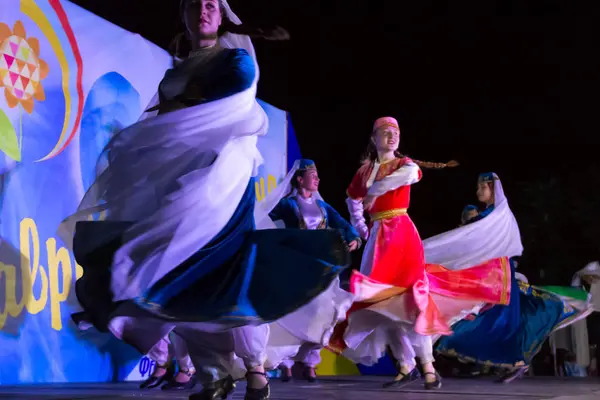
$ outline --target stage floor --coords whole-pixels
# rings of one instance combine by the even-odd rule
[[[388,379],[386,377],[341,377],[320,379],[319,383],[309,384],[301,381],[285,383],[276,380],[272,381],[272,400],[398,400],[514,400],[518,399],[529,400],[540,399],[583,400],[600,399],[600,379],[590,379],[526,378],[508,385],[499,384],[487,379],[444,379],[443,389],[436,391],[425,391],[418,381],[401,389],[382,389],[380,384]],[[156,399],[187,399],[189,392],[168,393],[157,390],[142,391],[137,388],[137,384],[128,383],[118,384],[66,384],[19,386],[0,386],[0,399],[57,400],[87,400],[141,398]],[[243,399],[245,385],[242,381],[231,399],[236,400]]]

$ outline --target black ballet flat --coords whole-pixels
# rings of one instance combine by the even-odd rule
[[[185,371],[181,370],[180,373],[187,375],[190,379],[186,382],[178,382],[175,377],[161,387],[162,390],[168,391],[189,390],[193,389],[196,385],[196,378],[195,374],[189,371]]]
[[[250,388],[247,384],[246,392],[244,400],[266,400],[270,399],[270,386],[268,380],[267,383],[263,388],[259,389]],[[261,375],[267,377],[266,373],[260,372],[249,371],[246,376],[251,375]]]
[[[506,374],[500,378],[499,382],[502,383],[507,384],[512,382],[515,380],[520,379],[528,372],[529,368],[529,366],[525,366],[516,369]]]
[[[432,382],[428,382],[426,380],[423,387],[427,390],[436,390],[441,388],[442,386],[441,377],[437,372],[433,373],[429,372],[425,372],[424,375],[434,375],[436,379]]]
[[[158,377],[154,376],[150,376],[150,377],[140,384],[140,389],[152,389],[159,386],[165,382],[169,382],[173,378],[174,374],[174,368],[171,363],[166,365],[158,366],[156,368],[163,368],[167,370],[163,375]]]
[[[303,374],[304,379],[310,383],[315,383],[317,380],[317,378],[310,373],[310,371],[311,369],[314,374],[314,368],[308,368],[308,367],[304,369]]]
[[[408,373],[409,374],[404,374],[401,372],[398,373],[403,377],[398,380],[394,380],[383,384],[383,388],[400,387],[404,386],[417,380],[421,377],[417,368],[415,368]]]
[[[284,366],[283,365],[280,369],[282,374],[281,377],[281,382],[288,382],[292,380],[292,376],[291,371],[290,369]]]
[[[224,400],[234,391],[236,386],[235,382],[231,376],[230,376],[215,382],[208,383],[203,385],[202,391],[193,394],[188,397],[189,400]]]

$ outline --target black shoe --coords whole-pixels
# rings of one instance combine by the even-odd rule
[[[402,372],[399,372],[399,375],[402,375],[402,378],[398,380],[394,380],[389,382],[384,383],[383,386],[385,388],[403,386],[414,381],[419,379],[420,375],[418,370],[416,367],[407,374],[403,374]]]
[[[529,368],[529,366],[525,366],[516,369],[504,375],[500,378],[499,382],[506,384],[513,382],[513,381],[521,378],[528,372]]]
[[[425,381],[424,386],[425,390],[433,390],[440,389],[442,386],[441,377],[437,372],[433,373],[429,372],[425,372],[424,375],[434,375],[435,377],[435,381],[431,382],[429,382]]]
[[[316,376],[316,374],[314,368],[308,367],[306,367],[303,372],[303,376],[305,380],[306,380],[310,383],[315,383],[317,379]]]
[[[203,385],[203,388],[201,392],[195,393],[188,397],[189,400],[225,400],[235,389],[236,385],[232,377],[228,375],[228,377],[215,382],[213,382]]]
[[[263,388],[259,389],[250,388],[247,383],[246,393],[244,399],[245,400],[266,400],[270,399],[270,386],[268,380],[267,383]],[[255,372],[249,371],[246,375],[261,375],[267,377],[265,373],[259,372]]]
[[[181,373],[187,375],[190,379],[186,382],[179,382],[175,379],[176,376],[168,382],[161,387],[161,389],[166,391],[177,390],[189,390],[193,389],[196,385],[196,379],[195,374],[188,371],[178,371]]]
[[[292,373],[291,369],[285,366],[281,366],[280,368],[281,372],[281,381],[284,382],[288,382],[292,380]]]
[[[161,385],[162,384],[169,381],[173,378],[174,374],[174,368],[171,363],[167,365],[159,366],[155,368],[165,368],[166,372],[161,376],[155,376],[153,375],[140,384],[140,389],[151,389]]]

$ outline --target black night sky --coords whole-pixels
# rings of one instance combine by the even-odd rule
[[[475,202],[477,173],[491,171],[498,172],[520,227],[526,251],[519,268],[535,283],[569,284],[571,275],[590,261],[600,258],[600,230],[596,205],[600,203],[600,166],[597,160],[599,45],[598,11],[588,2],[573,4],[549,0],[542,2],[521,1],[445,2],[382,0],[356,1],[230,0],[233,9],[245,21],[263,26],[280,25],[288,29],[293,39],[288,42],[255,42],[261,68],[259,98],[290,112],[304,157],[314,159],[320,169],[323,197],[345,215],[344,192],[359,163],[375,118],[389,114],[399,119],[402,132],[401,150],[413,158],[431,161],[460,160],[460,168],[424,172],[424,179],[414,187],[410,213],[424,238],[457,226],[463,206]],[[135,0],[76,0],[79,5],[166,48],[179,30],[178,0],[161,1]]]

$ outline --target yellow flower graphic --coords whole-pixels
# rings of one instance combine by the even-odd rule
[[[9,109],[13,108],[20,104],[27,113],[31,114],[34,106],[34,100],[43,101],[46,96],[41,82],[48,74],[48,64],[39,57],[39,41],[34,37],[27,38],[25,29],[21,21],[17,21],[12,30],[5,23],[0,23],[0,87],[4,87],[4,92]]]

